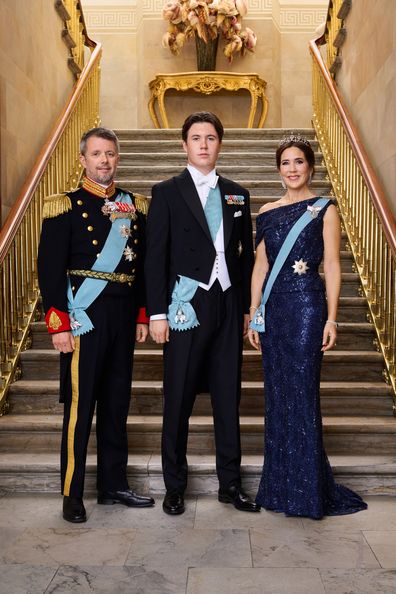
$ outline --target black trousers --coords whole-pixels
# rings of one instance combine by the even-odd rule
[[[213,411],[216,452],[216,467],[220,487],[226,488],[232,485],[240,485],[240,464],[241,458],[239,416],[239,409],[241,382],[243,315],[238,291],[231,286],[224,294],[217,280],[208,292],[199,287],[192,301],[200,325],[196,328],[186,331],[171,331],[169,341],[164,348],[164,411],[162,441],[162,460],[164,479],[166,489],[184,492],[187,484],[188,465],[186,457],[189,419],[203,377],[207,378]]]
[[[76,350],[69,354],[61,354],[61,397],[64,401],[64,413],[61,452],[61,485],[63,494],[74,497],[83,497],[84,483],[87,449],[94,411],[96,407],[97,467],[97,490],[108,491],[128,489],[127,476],[128,447],[126,426],[131,392],[132,360],[135,341],[136,309],[131,297],[101,296],[86,310],[94,326],[93,331],[76,338]]]

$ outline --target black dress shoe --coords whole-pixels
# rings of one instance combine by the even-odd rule
[[[109,491],[103,492],[99,492],[97,500],[98,504],[107,505],[112,505],[118,503],[125,505],[129,507],[152,507],[155,503],[154,499],[150,497],[146,496],[142,496],[135,493],[132,490],[128,489],[127,490],[123,490],[111,492]]]
[[[83,503],[82,498],[71,497],[69,496],[64,496],[63,501],[63,518],[67,521],[74,523],[79,523],[86,522],[86,511]]]
[[[256,512],[260,511],[261,506],[250,499],[248,495],[246,495],[240,487],[236,486],[232,486],[226,489],[220,488],[218,492],[218,501],[225,503],[232,503],[236,509],[241,511]]]
[[[183,494],[176,491],[167,491],[163,503],[163,508],[164,512],[170,515],[178,515],[184,513],[185,509],[184,502],[184,498]]]

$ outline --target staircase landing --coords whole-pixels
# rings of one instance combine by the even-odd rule
[[[396,495],[396,420],[392,415],[392,391],[383,379],[383,360],[373,344],[375,336],[365,301],[360,295],[360,286],[346,238],[343,233],[341,257],[343,279],[339,315],[340,326],[337,349],[325,355],[321,383],[321,397],[325,445],[337,480],[364,495],[373,494]],[[58,375],[59,355],[53,350],[43,322],[36,322],[32,328],[33,347],[21,355],[22,379],[11,386],[9,397],[10,413],[0,419],[0,487],[14,491],[59,492],[59,450],[63,408],[58,402]],[[162,352],[158,346],[150,342],[136,347],[128,432],[130,454],[128,471],[132,485],[154,493],[163,492],[160,456],[161,415],[162,407]],[[274,154],[279,138],[292,130],[237,130],[227,129],[225,135],[218,171],[244,184],[251,192],[253,226],[261,204],[277,199],[283,192],[274,163]],[[117,132],[121,142],[121,161],[118,184],[148,195],[153,184],[179,171],[186,162],[181,147],[180,130],[126,130]],[[245,342],[241,408],[242,470],[244,485],[254,493],[257,487],[262,465],[264,399],[260,356]],[[216,492],[218,487],[215,470],[213,428],[209,395],[198,395],[190,423],[189,456],[189,492],[195,494]],[[330,196],[331,188],[313,130],[302,130],[312,141],[317,156],[317,169],[313,185],[318,194]],[[86,482],[86,491],[95,490],[95,438],[94,430],[90,440]]]

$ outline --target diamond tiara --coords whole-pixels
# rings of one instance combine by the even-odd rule
[[[311,148],[311,145],[307,138],[297,134],[296,135],[292,134],[290,135],[285,137],[281,139],[278,146],[281,147],[287,143],[292,142],[297,142],[302,143]]]

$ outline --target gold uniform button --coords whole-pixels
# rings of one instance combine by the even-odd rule
[[[95,238],[93,241],[92,239],[92,244],[96,246],[97,244],[98,246],[98,242]]]
[[[93,231],[93,226],[88,226],[87,229],[90,233],[91,232]]]
[[[82,217],[84,218],[88,218],[88,213],[84,212],[83,214],[82,212]]]
[[[83,201],[81,200],[77,200],[77,204],[80,206],[83,205]]]
[[[134,242],[134,244],[138,244],[138,239],[135,239]]]
[[[100,255],[100,253],[96,254],[96,255],[97,259]]]
[[[138,228],[137,224],[136,226],[135,224],[133,227],[134,230],[137,230]]]

